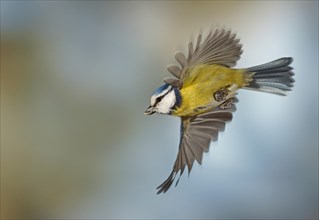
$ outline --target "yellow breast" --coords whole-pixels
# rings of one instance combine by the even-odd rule
[[[203,113],[221,104],[215,100],[214,95],[220,89],[231,85],[233,89],[232,94],[233,96],[236,92],[236,90],[244,86],[249,82],[251,77],[247,75],[245,69],[233,69],[229,68],[219,65],[200,65],[202,66],[197,66],[190,70],[186,78],[184,79],[183,86],[180,90],[182,101],[181,106],[176,109],[173,113],[173,115],[180,116],[191,116]]]

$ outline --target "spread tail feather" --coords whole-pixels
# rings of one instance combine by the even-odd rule
[[[292,71],[293,67],[289,66],[293,60],[291,57],[284,57],[265,64],[260,65],[252,67],[247,69],[248,73],[252,73],[252,81],[244,88],[259,91],[276,94],[281,95],[286,95],[286,91],[290,91],[293,86],[294,79],[291,77],[295,74]]]

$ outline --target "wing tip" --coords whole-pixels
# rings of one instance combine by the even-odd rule
[[[159,191],[157,191],[157,195],[162,193],[166,193],[168,191],[175,179],[177,172],[176,172],[173,170],[167,179],[155,189]]]

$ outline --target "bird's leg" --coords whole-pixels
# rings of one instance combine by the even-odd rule
[[[231,108],[232,107],[232,103],[233,105],[236,101],[236,99],[235,98],[231,98],[225,101],[225,102],[220,105],[220,109],[224,110],[227,109]]]
[[[230,87],[232,86],[227,86],[225,87],[224,87],[220,89],[216,92],[214,93],[214,97],[217,102],[221,102],[225,100],[226,100],[226,98],[231,91]]]

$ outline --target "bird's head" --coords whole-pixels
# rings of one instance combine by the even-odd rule
[[[160,87],[156,89],[151,97],[151,101],[150,105],[144,113],[144,114],[149,115],[154,114],[152,113],[168,114],[172,114],[172,112],[175,107],[180,105],[181,101],[181,97],[178,88],[168,84],[165,84]]]

